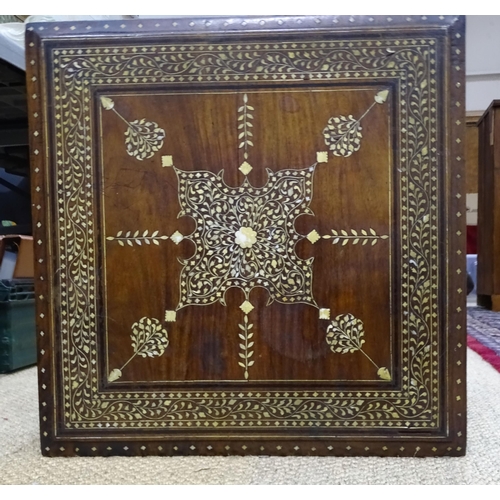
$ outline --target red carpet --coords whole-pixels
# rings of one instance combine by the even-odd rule
[[[500,373],[500,356],[497,355],[496,352],[480,343],[480,342],[470,335],[467,335],[467,346],[477,353],[486,361],[490,364]]]
[[[486,361],[490,364],[500,373],[500,312],[495,312],[479,307],[473,307],[469,306],[467,309],[467,329],[468,337],[467,342],[468,346],[482,357]]]

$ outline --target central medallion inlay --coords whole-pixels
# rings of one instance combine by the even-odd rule
[[[240,230],[235,233],[235,243],[239,245],[242,248],[250,248],[256,241],[256,232],[252,228],[248,227],[241,227]]]
[[[312,197],[312,188],[315,165],[302,169],[286,169],[275,172],[268,170],[268,179],[264,187],[253,187],[247,180],[238,188],[229,187],[223,180],[223,170],[217,174],[209,171],[185,171],[174,167],[179,183],[180,216],[190,216],[196,221],[196,228],[192,234],[185,237],[194,243],[195,251],[189,259],[181,260],[183,266],[180,283],[181,296],[177,311],[185,306],[210,304],[218,301],[225,305],[225,292],[233,286],[242,289],[247,297],[254,287],[265,288],[269,294],[269,303],[276,301],[284,303],[307,303],[316,306],[312,291],[312,258],[302,259],[295,253],[295,244],[304,237],[296,231],[294,223],[297,217],[304,214],[312,214],[309,204]]]

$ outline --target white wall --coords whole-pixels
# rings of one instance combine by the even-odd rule
[[[494,99],[500,99],[500,16],[494,15],[486,15],[477,16],[467,15],[466,20],[466,107],[467,111],[482,113]]]

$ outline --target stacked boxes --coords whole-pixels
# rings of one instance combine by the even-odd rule
[[[0,373],[5,373],[37,363],[36,361],[35,304],[33,279],[14,279],[10,280],[0,280]]]

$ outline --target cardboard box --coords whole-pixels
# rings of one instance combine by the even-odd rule
[[[5,279],[20,278],[34,278],[34,272],[33,237],[22,235],[5,235],[0,237],[0,271],[4,266],[4,272],[9,272],[13,276],[4,276]],[[6,269],[7,263],[7,259],[14,261],[12,272]]]

